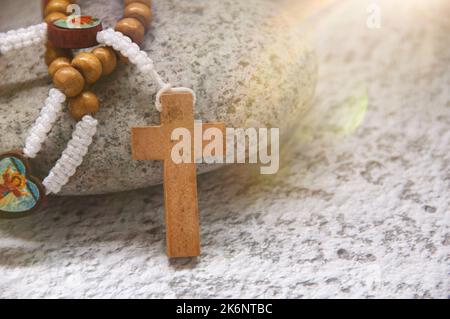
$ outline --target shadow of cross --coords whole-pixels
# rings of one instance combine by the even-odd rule
[[[164,170],[163,176],[164,184],[167,255],[172,258],[177,257],[192,257],[200,255],[200,237],[196,170],[194,146],[195,145],[194,126],[193,96],[189,93],[166,93],[161,96],[162,110],[160,114],[161,126],[141,127],[132,127],[132,156],[134,160],[163,160]],[[180,141],[172,139],[172,131],[178,128],[188,129],[191,138],[190,163],[175,163],[171,157],[172,148]],[[202,131],[212,128],[218,128],[222,133],[223,139],[222,143],[223,149],[219,151],[225,152],[226,135],[224,123],[206,123],[202,125]],[[206,145],[202,135],[202,148]]]

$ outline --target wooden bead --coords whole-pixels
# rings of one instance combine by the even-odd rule
[[[41,9],[42,15],[43,17],[47,16],[45,14],[45,9],[47,6],[47,4],[52,0],[41,0]],[[73,4],[77,3],[78,0],[69,0],[68,2],[71,4]]]
[[[139,45],[141,44],[144,38],[145,31],[144,27],[140,21],[134,18],[124,18],[117,22],[115,29],[117,31],[118,31],[131,38],[133,42],[134,42]]]
[[[89,91],[86,91],[75,97],[69,100],[69,111],[71,115],[74,119],[78,121],[82,119],[86,115],[94,115],[98,112],[99,108],[99,100],[93,92]]]
[[[127,6],[132,3],[140,3],[144,4],[150,8],[151,8],[152,2],[151,0],[125,0],[125,6]]]
[[[146,5],[142,3],[138,2],[135,2],[128,5],[127,5],[124,11],[124,17],[127,18],[134,18],[138,20],[146,27],[148,27],[151,22],[152,18],[152,12],[150,8]]]
[[[92,84],[96,82],[100,78],[102,74],[102,63],[95,55],[91,53],[82,52],[78,53],[72,61],[72,66],[79,70],[82,74],[88,84]]]
[[[85,85],[85,81],[81,73],[73,67],[69,66],[70,67],[63,67],[56,71],[53,78],[54,85],[64,93],[68,97],[74,97],[81,93]]]
[[[59,12],[53,12],[49,14],[44,19],[47,24],[50,24],[57,20],[61,19],[65,19],[67,17],[66,14]]]
[[[67,0],[50,0],[46,6],[44,12],[44,16],[48,16],[50,13],[55,12],[66,13],[67,6],[71,3]]]
[[[117,65],[117,58],[115,53],[114,50],[108,47],[100,47],[95,49],[91,52],[101,61],[102,67],[102,76],[106,76],[112,73],[115,69]]]
[[[45,54],[45,61],[47,65],[49,65],[56,59],[60,57],[66,57],[70,58],[72,54],[70,50],[53,47],[52,45],[48,44],[47,43]]]
[[[69,67],[71,66],[70,61],[70,59],[66,57],[60,57],[56,59],[49,65],[48,71],[49,75],[53,78],[54,75],[60,68],[65,67]]]

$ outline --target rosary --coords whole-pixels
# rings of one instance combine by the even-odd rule
[[[42,0],[44,23],[0,34],[0,54],[45,42],[45,60],[55,88],[51,89],[38,117],[29,132],[22,150],[6,152],[0,155],[0,217],[5,218],[23,217],[40,209],[48,195],[57,194],[76,172],[93,141],[98,123],[94,117],[101,104],[92,89],[94,83],[114,72],[119,62],[135,65],[140,73],[151,78],[159,87],[156,97],[155,107],[160,113],[161,125],[150,127],[133,127],[131,133],[132,159],[137,160],[161,160],[164,164],[164,188],[167,252],[168,257],[191,257],[200,255],[200,239],[196,171],[196,165],[193,159],[187,163],[175,163],[171,157],[171,150],[175,142],[170,133],[177,128],[187,129],[194,136],[194,116],[195,94],[191,89],[172,86],[164,81],[156,71],[152,60],[140,47],[152,19],[151,0],[125,0],[123,18],[118,21],[114,29],[103,29],[101,20],[90,16],[66,15],[76,1],[70,0]],[[62,111],[67,99],[69,113],[77,123],[71,138],[58,161],[42,181],[33,176],[28,160],[36,157]],[[223,123],[202,124],[206,128],[216,128],[224,132],[225,128]],[[74,55],[73,50],[83,49]],[[94,47],[90,52],[84,50]]]

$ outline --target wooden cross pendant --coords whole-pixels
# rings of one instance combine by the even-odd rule
[[[132,156],[134,160],[162,160],[164,167],[164,189],[167,253],[169,257],[192,257],[200,255],[200,238],[196,167],[194,159],[194,123],[193,96],[189,93],[166,93],[161,96],[162,110],[160,117],[161,125],[150,127],[132,127]],[[192,149],[190,163],[175,163],[171,157],[172,148],[178,141],[171,140],[172,133],[175,128],[184,128],[190,132]],[[221,123],[203,124],[203,130],[213,127],[220,129],[225,138],[225,125]]]

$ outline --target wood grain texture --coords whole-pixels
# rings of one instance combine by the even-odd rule
[[[194,127],[193,96],[188,93],[166,93],[161,98],[163,109],[160,116],[162,125],[151,127],[132,127],[132,156],[134,160],[164,160],[164,186],[165,208],[167,251],[168,257],[192,257],[200,255],[200,236],[196,168],[194,161]],[[191,163],[175,164],[171,158],[171,150],[179,141],[171,139],[171,132],[177,128],[186,128],[191,134]],[[225,133],[224,124],[218,122],[215,126]],[[207,128],[214,127],[210,123]]]

